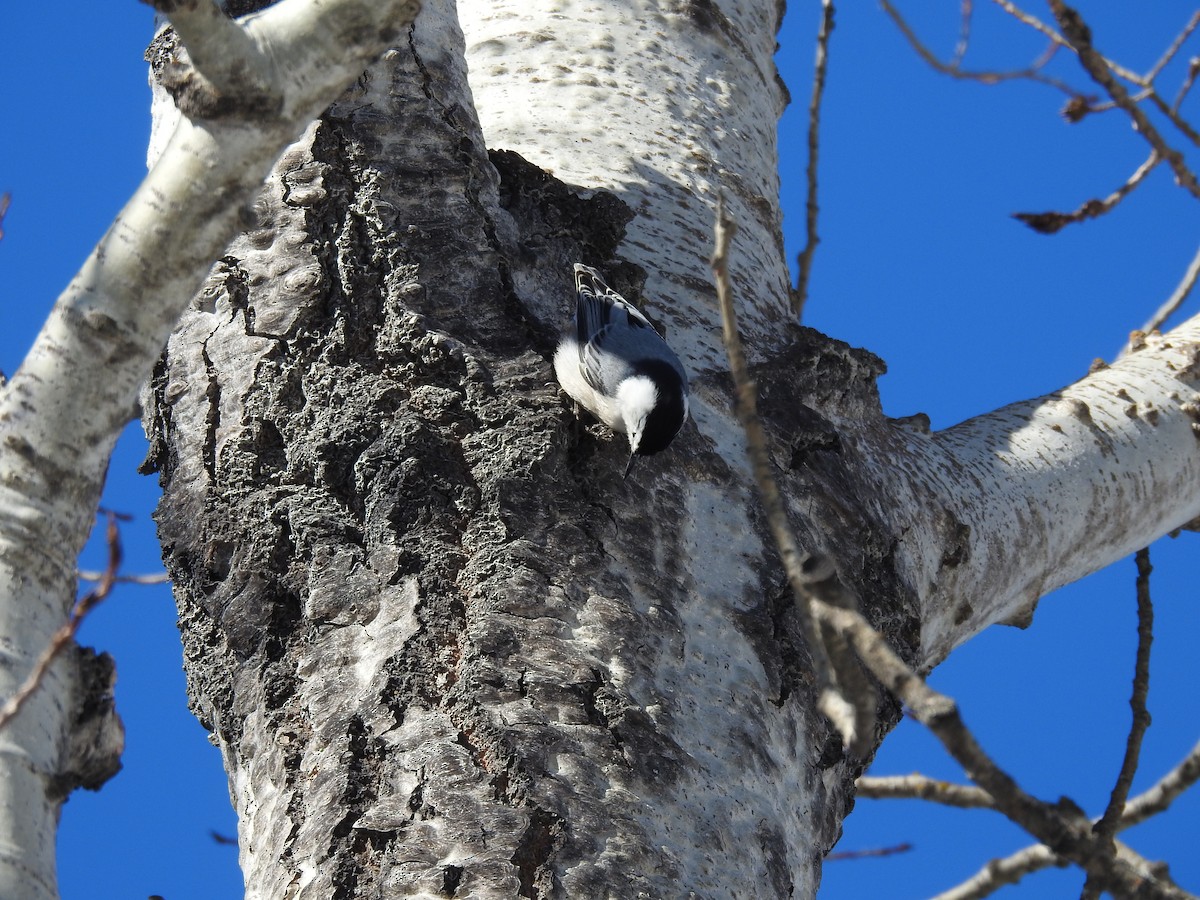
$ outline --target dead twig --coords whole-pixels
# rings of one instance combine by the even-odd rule
[[[1181,153],[1168,145],[1141,108],[1130,96],[1128,90],[1114,77],[1114,73],[1128,77],[1120,72],[1094,48],[1089,28],[1078,13],[1060,0],[1048,0],[1063,35],[1077,55],[1086,72],[1133,121],[1136,130],[1171,168],[1179,185],[1200,200],[1200,183],[1185,163]],[[1133,81],[1143,87],[1139,78]]]
[[[1121,766],[1105,812],[1092,828],[1098,837],[1112,848],[1137,767],[1144,735],[1150,724],[1150,715],[1146,706],[1148,693],[1150,650],[1153,638],[1153,607],[1149,590],[1150,575],[1152,571],[1148,548],[1144,548],[1135,555],[1138,574],[1136,585],[1138,617],[1138,642],[1131,699],[1132,721]],[[1099,900],[1100,888],[1089,874],[1080,900]]]
[[[1012,216],[1041,234],[1053,234],[1070,224],[1096,218],[1110,211],[1139,185],[1160,160],[1157,152],[1152,150],[1148,158],[1132,174],[1126,182],[1110,195],[1101,199],[1090,199],[1072,212],[1064,213],[1053,211],[1037,213],[1017,213]]]
[[[747,442],[747,452],[756,485],[796,603],[819,694],[818,706],[839,732],[847,751],[861,757],[869,750],[878,698],[852,655],[848,656],[840,638],[830,641],[814,618],[813,609],[819,595],[832,606],[850,604],[832,566],[824,558],[803,555],[791,531],[771,469],[765,433],[757,413],[756,387],[749,375],[736,320],[728,268],[729,248],[736,225],[727,217],[723,198],[718,198],[714,233],[715,246],[711,262],[722,318],[723,338],[736,391],[736,408]]]
[[[69,619],[56,630],[50,641],[35,661],[29,674],[25,680],[0,708],[0,729],[4,728],[15,716],[38,688],[58,655],[70,644],[84,618],[109,595],[118,578],[118,572],[123,555],[118,524],[121,515],[107,510],[100,510],[106,516],[106,538],[108,550],[107,566],[97,587],[83,596],[76,603]]]
[[[1052,805],[1025,793],[986,753],[963,722],[955,701],[929,687],[890,647],[884,638],[857,612],[814,601],[813,606],[819,620],[842,632],[865,667],[887,688],[909,707],[914,717],[928,727],[964,769],[970,778],[993,798],[995,808],[1058,854],[1082,867],[1104,889],[1122,895],[1162,898],[1185,898],[1193,896],[1176,887],[1157,867],[1122,845],[1116,855],[1092,831],[1092,824],[1077,806],[1065,798]]]
[[[853,860],[868,858],[886,857],[911,851],[914,845],[906,842],[892,846],[849,851],[843,851],[828,853],[825,858],[826,862]]]
[[[982,900],[1003,887],[1016,884],[1026,875],[1052,867],[1066,868],[1070,863],[1052,852],[1045,845],[1036,844],[1005,857],[989,860],[977,873],[958,885],[935,896],[931,900]]]
[[[817,197],[818,193],[818,165],[820,112],[826,78],[829,40],[834,26],[835,11],[833,0],[822,0],[823,14],[817,37],[817,48],[813,88],[809,106],[808,157],[806,170],[807,184],[806,213],[806,243],[798,257],[798,274],[797,285],[791,293],[791,311],[798,322],[801,318],[808,294],[808,287],[813,257],[820,239],[817,230],[819,210]]]
[[[1198,250],[1189,265],[1182,279],[1170,296],[1139,331],[1143,335],[1161,329],[1169,319],[1185,301],[1200,280],[1200,250]],[[1129,341],[1120,352],[1119,357],[1124,356],[1133,351],[1133,342]]]
[[[1006,81],[1020,79],[1031,80],[1051,86],[1065,93],[1074,100],[1082,100],[1076,90],[1061,80],[1041,73],[1040,69],[1051,57],[1052,53],[1043,54],[1035,64],[1024,69],[1007,71],[989,70],[964,70],[956,62],[946,63],[941,60],[924,45],[900,13],[886,0],[880,0],[882,8],[890,17],[918,55],[937,71],[957,79],[969,80],[991,85]]]
[[[1200,23],[1200,11],[1195,11],[1188,22],[1178,34],[1172,43],[1160,58],[1143,77],[1143,81],[1147,84],[1151,84],[1179,51],[1187,39]]]

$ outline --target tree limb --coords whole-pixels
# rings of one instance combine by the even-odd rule
[[[807,187],[806,210],[806,243],[799,255],[797,285],[791,293],[792,312],[797,320],[801,320],[808,293],[808,287],[813,257],[820,239],[817,232],[819,209],[817,199],[820,112],[825,83],[828,58],[828,45],[834,25],[835,8],[832,0],[822,0],[823,13],[820,27],[818,31],[815,69],[812,93],[809,106],[808,157],[806,169]]]
[[[1084,68],[1096,83],[1103,87],[1115,103],[1132,119],[1136,130],[1167,163],[1175,174],[1177,182],[1196,198],[1200,200],[1200,182],[1187,166],[1181,153],[1168,145],[1146,115],[1130,96],[1128,90],[1113,76],[1117,68],[1102,56],[1093,46],[1090,30],[1077,11],[1058,0],[1048,0],[1065,38],[1076,53]],[[1140,84],[1140,79],[1130,79]]]
[[[1077,807],[1066,799],[1053,806],[1028,795],[989,757],[964,724],[954,700],[935,691],[904,663],[860,614],[813,601],[818,617],[845,634],[862,663],[872,674],[909,707],[914,717],[932,731],[977,785],[993,798],[996,809],[1060,855],[1078,864],[1105,889],[1147,897],[1182,898],[1191,896],[1170,883],[1152,864],[1130,851],[1115,855],[1093,834],[1091,824]]]
[[[877,799],[918,799],[958,808],[995,808],[991,796],[985,791],[977,787],[942,781],[916,773],[902,776],[861,776],[856,783],[856,796]]]

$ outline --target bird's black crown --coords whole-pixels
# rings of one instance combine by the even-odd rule
[[[645,359],[633,364],[636,374],[649,377],[658,389],[658,401],[648,416],[636,451],[636,455],[652,455],[664,450],[671,442],[681,428],[686,415],[684,399],[685,386],[678,372],[669,364],[661,360]]]

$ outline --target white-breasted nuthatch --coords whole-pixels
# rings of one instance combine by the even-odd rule
[[[665,449],[680,430],[688,414],[687,376],[677,356],[640,311],[609,287],[597,270],[578,263],[574,266],[577,300],[573,326],[563,334],[554,357],[555,374],[566,393],[614,431],[627,434],[631,450],[625,472],[626,476],[636,455],[650,455]]]

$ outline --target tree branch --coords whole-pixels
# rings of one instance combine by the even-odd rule
[[[1189,265],[1181,281],[1171,295],[1142,327],[1140,331],[1145,335],[1159,330],[1174,313],[1185,301],[1192,291],[1200,277],[1200,250],[1198,250]],[[1132,344],[1130,341],[1121,352],[1122,356],[1132,351]]]
[[[1152,640],[1153,608],[1149,590],[1151,568],[1148,548],[1143,548],[1136,556],[1138,575],[1136,588],[1138,612],[1138,639],[1133,687],[1130,703],[1132,710],[1132,721],[1121,766],[1105,812],[1092,828],[1098,837],[1112,848],[1131,785],[1137,769],[1142,741],[1151,721],[1146,705],[1149,683],[1149,659]],[[1100,896],[1100,887],[1089,874],[1081,896],[1093,900]]]
[[[937,71],[956,79],[976,81],[985,84],[995,84],[1005,81],[1020,79],[1032,80],[1056,88],[1074,99],[1079,97],[1078,92],[1068,84],[1056,78],[1042,74],[1039,70],[1049,59],[1052,54],[1044,54],[1034,65],[1022,70],[1004,71],[995,70],[975,71],[960,69],[957,56],[953,63],[944,63],[923,44],[907,22],[888,0],[880,0],[882,9],[888,14],[918,55]]]
[[[866,681],[853,657],[848,655],[840,639],[830,640],[814,619],[812,609],[818,597],[837,606],[852,604],[827,560],[802,553],[791,531],[771,468],[766,439],[757,411],[756,388],[748,373],[734,309],[728,271],[729,247],[736,226],[726,215],[723,199],[718,198],[715,228],[715,247],[711,262],[722,318],[723,338],[736,390],[736,410],[745,434],[752,471],[797,606],[804,636],[809,648],[819,695],[818,706],[840,732],[845,748],[854,755],[864,756],[870,749],[877,698],[872,686]]]
[[[1066,48],[1078,53],[1077,49],[1064,35],[1047,25],[1036,17],[1022,10],[1009,0],[994,0],[999,6],[1019,21],[1048,37],[1055,44]],[[1142,76],[1104,57],[1098,57],[1105,66],[1120,77],[1140,87],[1145,87],[1146,83]]]
[[[1146,84],[1152,83],[1178,52],[1187,39],[1200,23],[1200,11],[1196,11],[1192,15],[1186,25],[1176,36],[1172,43],[1160,58],[1142,78]]]
[[[110,594],[118,579],[118,573],[123,555],[116,515],[110,511],[104,511],[106,518],[106,540],[108,551],[107,565],[99,580],[97,587],[78,600],[68,620],[60,626],[34,662],[32,669],[18,688],[0,707],[0,731],[7,727],[41,685],[56,658],[70,645],[84,618]]]
[[[1175,174],[1177,182],[1196,198],[1200,200],[1200,183],[1185,163],[1182,154],[1168,145],[1143,111],[1129,95],[1128,90],[1113,76],[1117,68],[1096,51],[1092,43],[1091,32],[1078,13],[1060,0],[1049,0],[1050,6],[1065,38],[1079,58],[1081,63],[1092,79],[1104,89],[1115,103],[1131,117],[1137,131],[1168,164]],[[1140,77],[1128,78],[1143,87]],[[1128,75],[1119,72],[1124,78]]]
[[[988,756],[964,724],[954,700],[933,690],[897,655],[859,613],[814,601],[814,608],[820,620],[842,631],[866,668],[911,709],[913,715],[930,729],[973,781],[993,798],[996,809],[1057,853],[1083,867],[1104,889],[1147,897],[1182,898],[1191,896],[1170,883],[1147,861],[1125,848],[1116,857],[1092,831],[1091,824],[1074,804],[1065,799],[1053,806],[1028,795]]]
[[[1053,867],[1063,868],[1069,865],[1068,861],[1056,855],[1043,844],[1034,844],[1006,857],[989,860],[977,873],[958,885],[935,896],[930,900],[981,900],[1005,886],[1016,884],[1025,876],[1034,872]]]
[[[829,41],[834,25],[835,8],[832,0],[822,0],[823,14],[817,38],[817,48],[813,88],[809,106],[808,157],[806,170],[807,184],[806,213],[806,242],[798,258],[798,275],[796,288],[791,292],[791,311],[797,320],[801,320],[808,293],[808,287],[813,257],[820,240],[817,231],[819,209],[817,199],[820,112],[826,77]]]
[[[877,799],[918,799],[958,808],[995,808],[990,794],[977,787],[946,782],[915,773],[904,776],[861,776],[856,783],[856,796]]]
[[[1016,213],[1013,217],[1026,224],[1036,231],[1043,234],[1053,234],[1070,224],[1096,218],[1110,211],[1139,185],[1158,163],[1160,159],[1156,151],[1152,150],[1149,156],[1116,191],[1104,198],[1088,200],[1071,213],[1050,212],[1032,213]]]
[[[184,48],[185,58],[178,61],[179,70],[172,76],[172,93],[183,112],[194,117],[208,117],[228,115],[235,110],[254,111],[267,114],[278,111],[284,96],[277,77],[273,77],[271,60],[261,50],[247,30],[228,17],[214,0],[142,0],[168,18]]]

